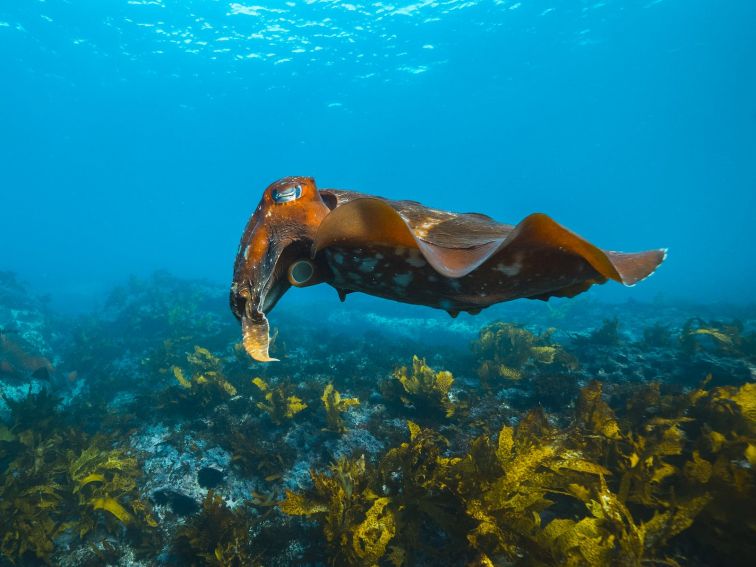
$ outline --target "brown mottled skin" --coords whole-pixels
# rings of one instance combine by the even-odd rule
[[[444,309],[454,316],[460,311],[475,313],[492,304],[519,298],[572,297],[609,279],[631,286],[651,274],[665,258],[664,249],[628,254],[601,250],[542,214],[532,214],[516,226],[498,223],[489,217],[474,213],[461,214],[431,209],[413,201],[395,201],[348,191],[318,190],[312,177],[288,177],[269,185],[245,229],[235,263],[230,299],[232,311],[241,320],[246,351],[257,361],[269,361],[269,327],[266,315],[289,287],[328,283],[337,289],[342,300],[350,292],[358,291],[390,299]],[[298,189],[301,195],[284,203],[276,200],[281,191]],[[305,281],[292,277],[288,270],[307,264]]]

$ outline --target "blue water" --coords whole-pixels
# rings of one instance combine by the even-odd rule
[[[432,1],[340,2],[325,0],[235,3],[206,0],[2,0],[0,16],[0,269],[13,270],[62,307],[86,307],[116,282],[159,269],[227,284],[242,227],[268,183],[285,175],[312,175],[321,187],[347,188],[459,211],[481,211],[511,224],[533,211],[543,211],[602,247],[629,251],[669,246],[669,260],[650,280],[629,291],[615,285],[591,292],[619,298],[679,297],[697,300],[753,301],[756,182],[756,3],[752,0],[614,0]],[[297,290],[286,301],[310,296]]]

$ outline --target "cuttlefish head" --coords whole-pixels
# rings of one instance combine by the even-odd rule
[[[242,237],[235,263],[230,295],[231,309],[242,325],[244,347],[250,356],[258,361],[264,362],[277,360],[269,356],[269,325],[266,315],[291,285],[303,287],[322,281],[323,277],[316,265],[310,259],[315,232],[330,210],[323,201],[311,177],[287,177],[272,184],[266,189],[258,206],[248,222]]]

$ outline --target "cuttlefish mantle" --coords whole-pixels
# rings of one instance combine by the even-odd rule
[[[414,201],[396,201],[349,191],[328,189],[318,190],[312,177],[288,177],[270,184],[244,230],[235,262],[230,298],[231,308],[242,325],[244,347],[254,360],[270,362],[268,313],[290,286],[304,287],[324,282],[336,288],[342,301],[348,293],[359,291],[392,300],[440,308],[454,316],[462,311],[474,314],[493,304],[520,298],[545,299],[552,297],[572,297],[610,279],[630,287],[652,274],[667,256],[664,248],[631,254],[600,249],[541,213],[531,214],[515,226],[500,223],[485,215],[474,213],[455,213],[428,208]]]

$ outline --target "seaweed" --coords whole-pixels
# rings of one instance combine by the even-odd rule
[[[204,411],[208,408],[220,404],[237,395],[237,388],[229,381],[224,372],[222,360],[217,356],[204,347],[195,346],[193,351],[185,356],[188,367],[186,371],[180,366],[172,366],[171,371],[176,384],[164,391],[159,397],[159,408],[168,411],[174,411],[186,415],[195,415],[197,411]]]
[[[342,398],[340,393],[334,388],[332,384],[328,384],[324,389],[321,399],[326,413],[326,418],[329,430],[338,433],[343,433],[346,429],[345,423],[341,414],[345,412],[351,407],[359,405],[359,398]]]
[[[231,452],[231,463],[245,476],[255,475],[263,477],[265,481],[270,482],[280,479],[293,463],[296,455],[293,449],[279,438],[267,439],[265,430],[256,422],[247,420],[239,424],[218,423],[218,427],[223,430],[217,434],[221,445]]]
[[[260,566],[259,553],[252,547],[250,532],[257,522],[250,509],[243,504],[232,510],[219,495],[210,490],[203,501],[201,512],[180,528],[177,532],[172,545],[175,554],[184,564],[192,566],[244,567]]]
[[[679,340],[680,350],[685,354],[690,354],[701,351],[711,351],[717,354],[730,357],[740,357],[752,361],[756,360],[756,334],[752,333],[747,335],[743,335],[743,324],[737,320],[730,323],[714,322],[706,322],[699,318],[690,318],[683,326]]]
[[[252,378],[252,382],[264,396],[264,400],[256,403],[257,407],[265,412],[273,423],[277,425],[281,425],[287,421],[292,419],[299,413],[309,406],[298,397],[290,393],[288,387],[283,385],[272,387],[260,377]]]
[[[568,448],[567,439],[562,433],[551,428],[540,411],[534,411],[525,416],[516,428],[506,426],[500,431],[496,442],[485,436],[473,443],[474,450],[456,463],[454,469],[455,489],[464,503],[466,514],[476,521],[476,527],[467,535],[470,545],[489,557],[502,555],[514,561],[526,552],[552,564],[556,564],[549,549],[540,542],[542,520],[555,503],[554,494],[568,497],[601,475],[610,472],[599,465],[588,460],[577,450]]]
[[[608,347],[615,347],[621,344],[622,337],[619,331],[620,322],[618,317],[605,320],[601,326],[591,332],[587,337],[582,335],[577,335],[572,339],[579,345],[592,345]]]
[[[108,446],[112,442],[101,436],[91,436],[81,429],[71,427],[57,409],[57,400],[44,392],[17,402],[11,401],[11,426],[2,447],[3,483],[0,487],[0,531],[3,535],[1,550],[3,556],[13,563],[26,563],[31,556],[44,563],[50,563],[56,539],[63,534],[71,533],[83,542],[126,527],[137,542],[157,524],[150,512],[149,507],[140,497],[136,481],[141,472],[137,459],[124,449]],[[50,413],[41,415],[40,408]],[[37,422],[32,421],[35,414],[39,418]]]
[[[285,499],[278,504],[281,511],[289,515],[315,516],[321,521],[330,559],[333,564],[360,565],[374,565],[386,554],[389,544],[396,534],[396,522],[387,498],[379,496],[371,487],[374,472],[369,471],[363,456],[356,459],[340,458],[325,473],[311,472],[313,489],[307,494],[286,490]]]
[[[532,565],[638,565],[648,561],[675,565],[680,552],[670,545],[680,534],[699,525],[715,525],[725,516],[714,502],[753,498],[753,474],[739,463],[754,459],[753,422],[756,406],[753,388],[696,390],[673,402],[657,396],[658,415],[641,419],[634,415],[628,429],[603,399],[601,383],[593,382],[583,389],[576,404],[574,423],[563,430],[550,425],[542,410],[532,410],[514,426],[503,426],[495,440],[485,434],[472,441],[468,451],[460,456],[446,455],[448,444],[436,431],[408,422],[411,439],[389,450],[372,470],[361,460],[340,460],[326,473],[311,472],[314,488],[305,494],[288,491],[280,507],[286,514],[315,516],[321,520],[331,559],[339,564],[362,565],[383,561],[412,565],[420,558],[432,562],[455,556],[460,562],[473,557],[482,564],[503,561]],[[730,433],[703,436],[717,416]],[[735,530],[742,539],[752,527],[730,525],[728,519],[716,531]],[[705,424],[685,415],[694,411],[708,412]],[[719,444],[712,462],[713,440]]]
[[[141,475],[136,458],[129,455],[124,449],[106,449],[102,447],[103,440],[95,438],[92,443],[78,454],[71,451],[67,452],[68,466],[68,473],[74,494],[78,495],[79,506],[85,510],[100,510],[105,511],[123,525],[135,523],[152,528],[157,527],[157,523],[145,502],[138,497],[137,479]],[[84,513],[79,524],[79,536],[82,538],[97,527],[100,518],[94,514]]]
[[[428,366],[425,360],[413,355],[411,374],[406,366],[395,369],[390,380],[383,385],[383,393],[386,398],[392,401],[397,401],[406,409],[412,410],[418,414],[433,417],[453,417],[460,407],[452,401],[450,394],[454,379],[452,373],[447,371],[436,371]]]
[[[32,556],[47,564],[54,549],[54,540],[68,528],[63,521],[64,516],[61,512],[65,505],[65,488],[60,481],[64,468],[61,463],[56,463],[59,446],[63,440],[58,436],[46,440],[28,430],[18,436],[19,445],[14,458],[4,469],[3,484],[0,488],[0,531],[3,535],[0,551],[4,557],[14,564],[24,563]]]
[[[0,563],[22,565],[75,563],[85,565],[120,564],[142,556],[145,562],[202,565],[547,565],[746,564],[756,553],[756,387],[750,377],[756,342],[747,310],[742,324],[690,319],[677,340],[669,335],[691,312],[668,317],[645,329],[640,342],[620,341],[617,318],[604,323],[601,339],[578,339],[573,343],[586,357],[584,367],[555,340],[555,333],[499,322],[484,326],[469,358],[436,351],[424,335],[415,341],[375,335],[396,348],[389,360],[367,340],[326,336],[316,325],[303,323],[302,336],[313,349],[265,369],[264,378],[253,378],[233,320],[225,327],[225,296],[209,307],[208,289],[160,277],[146,284],[137,282],[113,298],[106,315],[72,323],[63,319],[53,338],[69,353],[55,367],[76,370],[75,381],[53,379],[38,392],[16,401],[16,385],[4,392],[10,413],[0,431]],[[174,482],[176,475],[211,490],[204,500]],[[415,355],[409,367],[393,366],[417,349],[427,350],[430,364]],[[154,517],[141,492],[149,489],[153,501],[166,506]],[[537,308],[527,320],[554,320],[556,315]],[[159,442],[146,464],[135,447],[144,447]],[[586,323],[570,313],[563,328],[578,328]],[[628,326],[647,313],[639,310],[621,319]],[[483,389],[467,378],[477,370]]]
[[[10,420],[10,429],[20,432],[34,429],[37,433],[52,433],[60,424],[60,417],[58,410],[61,399],[46,388],[33,393],[30,386],[25,397],[15,400],[3,395],[3,399],[11,411]]]
[[[682,469],[682,483],[686,491],[707,493],[709,502],[701,514],[701,521],[693,526],[695,540],[707,552],[717,557],[752,557],[756,550],[756,525],[752,513],[756,506],[756,401],[756,384],[749,383],[738,387],[718,387],[709,391],[697,390],[689,394],[690,406],[689,413],[693,420],[686,425],[686,434],[690,439],[691,450]]]
[[[458,461],[445,456],[449,441],[432,429],[422,427],[411,421],[407,421],[410,439],[389,450],[380,460],[378,467],[378,479],[380,488],[390,499],[390,506],[398,529],[392,549],[393,557],[402,557],[402,564],[413,565],[422,558],[434,564],[446,562],[453,557],[460,560],[460,549],[465,554],[464,539],[468,523],[464,521],[464,509],[451,490],[450,480],[452,464]]]
[[[550,371],[557,372],[577,369],[577,360],[558,344],[549,341],[554,330],[550,329],[540,335],[536,335],[519,325],[501,322],[495,322],[485,327],[480,331],[479,338],[473,343],[472,348],[478,363],[478,374],[484,387],[492,387],[494,378],[517,381],[526,376],[539,373],[548,367]]]

